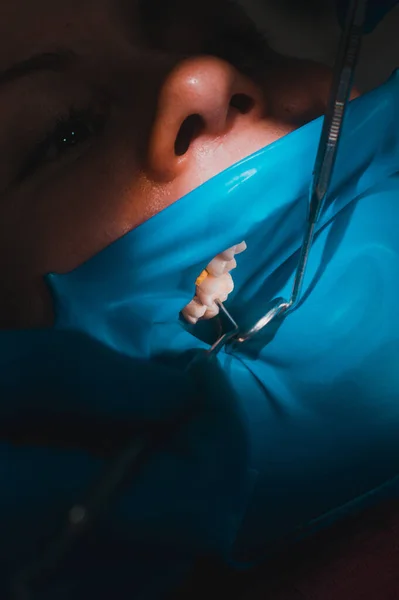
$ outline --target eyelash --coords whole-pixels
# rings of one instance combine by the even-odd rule
[[[106,119],[104,114],[100,115],[92,108],[86,108],[82,110],[71,108],[66,116],[59,117],[51,131],[46,135],[42,141],[38,143],[25,162],[18,176],[19,181],[25,180],[47,164],[55,162],[64,155],[78,146],[85,143],[91,138],[101,133],[104,128]]]

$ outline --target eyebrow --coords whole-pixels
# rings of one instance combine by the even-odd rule
[[[58,50],[60,51],[40,53],[15,64],[3,71],[0,71],[0,87],[10,83],[18,79],[39,71],[44,71],[61,72],[66,70],[77,58],[76,54],[70,50]]]

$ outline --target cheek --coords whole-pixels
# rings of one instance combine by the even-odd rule
[[[42,276],[50,272],[64,273],[72,270],[138,225],[176,200],[166,188],[160,189],[152,185],[139,173],[132,178],[127,176],[127,170],[113,170],[112,174],[104,170],[98,170],[98,176],[85,171],[85,175],[44,186],[29,195],[29,203],[22,202],[22,198],[8,198],[7,210],[3,210],[0,225],[0,267],[2,274],[2,292],[0,296],[0,328],[28,328],[51,325],[53,318],[52,298]]]
[[[247,127],[226,139],[221,138],[205,146],[198,146],[178,178],[167,184],[154,184],[139,167],[130,147],[114,144],[107,145],[107,152],[103,151],[102,146],[66,167],[53,173],[36,186],[8,198],[0,219],[0,260],[11,262],[8,257],[12,256],[15,269],[25,273],[27,278],[41,276],[49,272],[63,273],[72,270],[119,238],[194,189],[236,162],[286,134],[289,130],[257,122],[248,132]]]
[[[51,272],[61,273],[70,271],[143,222],[176,200],[168,186],[158,187],[147,180],[144,175],[135,171],[132,165],[123,165],[120,160],[118,169],[108,161],[107,165],[86,167],[75,171],[73,176],[55,178],[51,184],[47,182],[29,193],[29,203],[19,198],[9,198],[9,210],[1,217],[4,226],[0,226],[0,249],[3,257],[13,256],[14,266],[28,277],[42,275]]]

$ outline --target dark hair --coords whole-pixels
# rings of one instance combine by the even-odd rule
[[[158,47],[165,50],[173,50],[173,41],[167,33],[171,28],[174,32],[179,28],[187,28],[191,35],[197,30],[201,31],[204,40],[201,49],[202,53],[216,56],[228,61],[245,73],[250,74],[265,67],[265,63],[272,61],[275,55],[268,45],[264,36],[260,33],[255,24],[237,2],[230,0],[153,0],[141,0],[140,5],[141,21],[147,38],[153,47]],[[189,50],[189,39],[186,46]]]

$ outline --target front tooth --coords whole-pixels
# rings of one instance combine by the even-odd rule
[[[244,241],[239,244],[236,245],[235,250],[235,254],[239,254],[243,252],[247,249],[247,246],[245,241]]]
[[[236,260],[234,258],[228,261],[224,260],[218,256],[209,263],[206,269],[209,274],[218,277],[236,268],[237,264]]]
[[[228,295],[234,288],[233,280],[229,272],[217,277],[210,275],[197,287],[196,295],[201,302],[209,308],[213,306],[216,299],[221,301],[225,301]]]
[[[195,325],[197,324],[199,319],[191,316],[186,313],[185,309],[183,309],[182,314],[187,322],[193,325]]]
[[[245,251],[247,247],[245,241],[244,241],[239,244],[235,245],[218,255],[218,257],[219,257],[223,260],[229,261],[233,259],[235,255],[239,254]]]
[[[218,257],[219,258],[226,261],[229,261],[233,259],[235,254],[235,250],[236,246],[234,246],[230,248],[219,254]]]
[[[245,242],[241,242],[219,254],[209,263],[207,267],[199,276],[196,281],[196,295],[190,303],[182,310],[182,314],[188,322],[195,324],[201,319],[210,319],[216,316],[219,312],[219,306],[215,301],[225,302],[231,292],[234,288],[234,282],[229,272],[238,266],[234,256],[243,252],[247,247]]]
[[[196,324],[200,318],[202,318],[206,314],[207,307],[202,304],[196,296],[195,296],[191,302],[183,309],[182,313],[186,320],[192,324]]]

